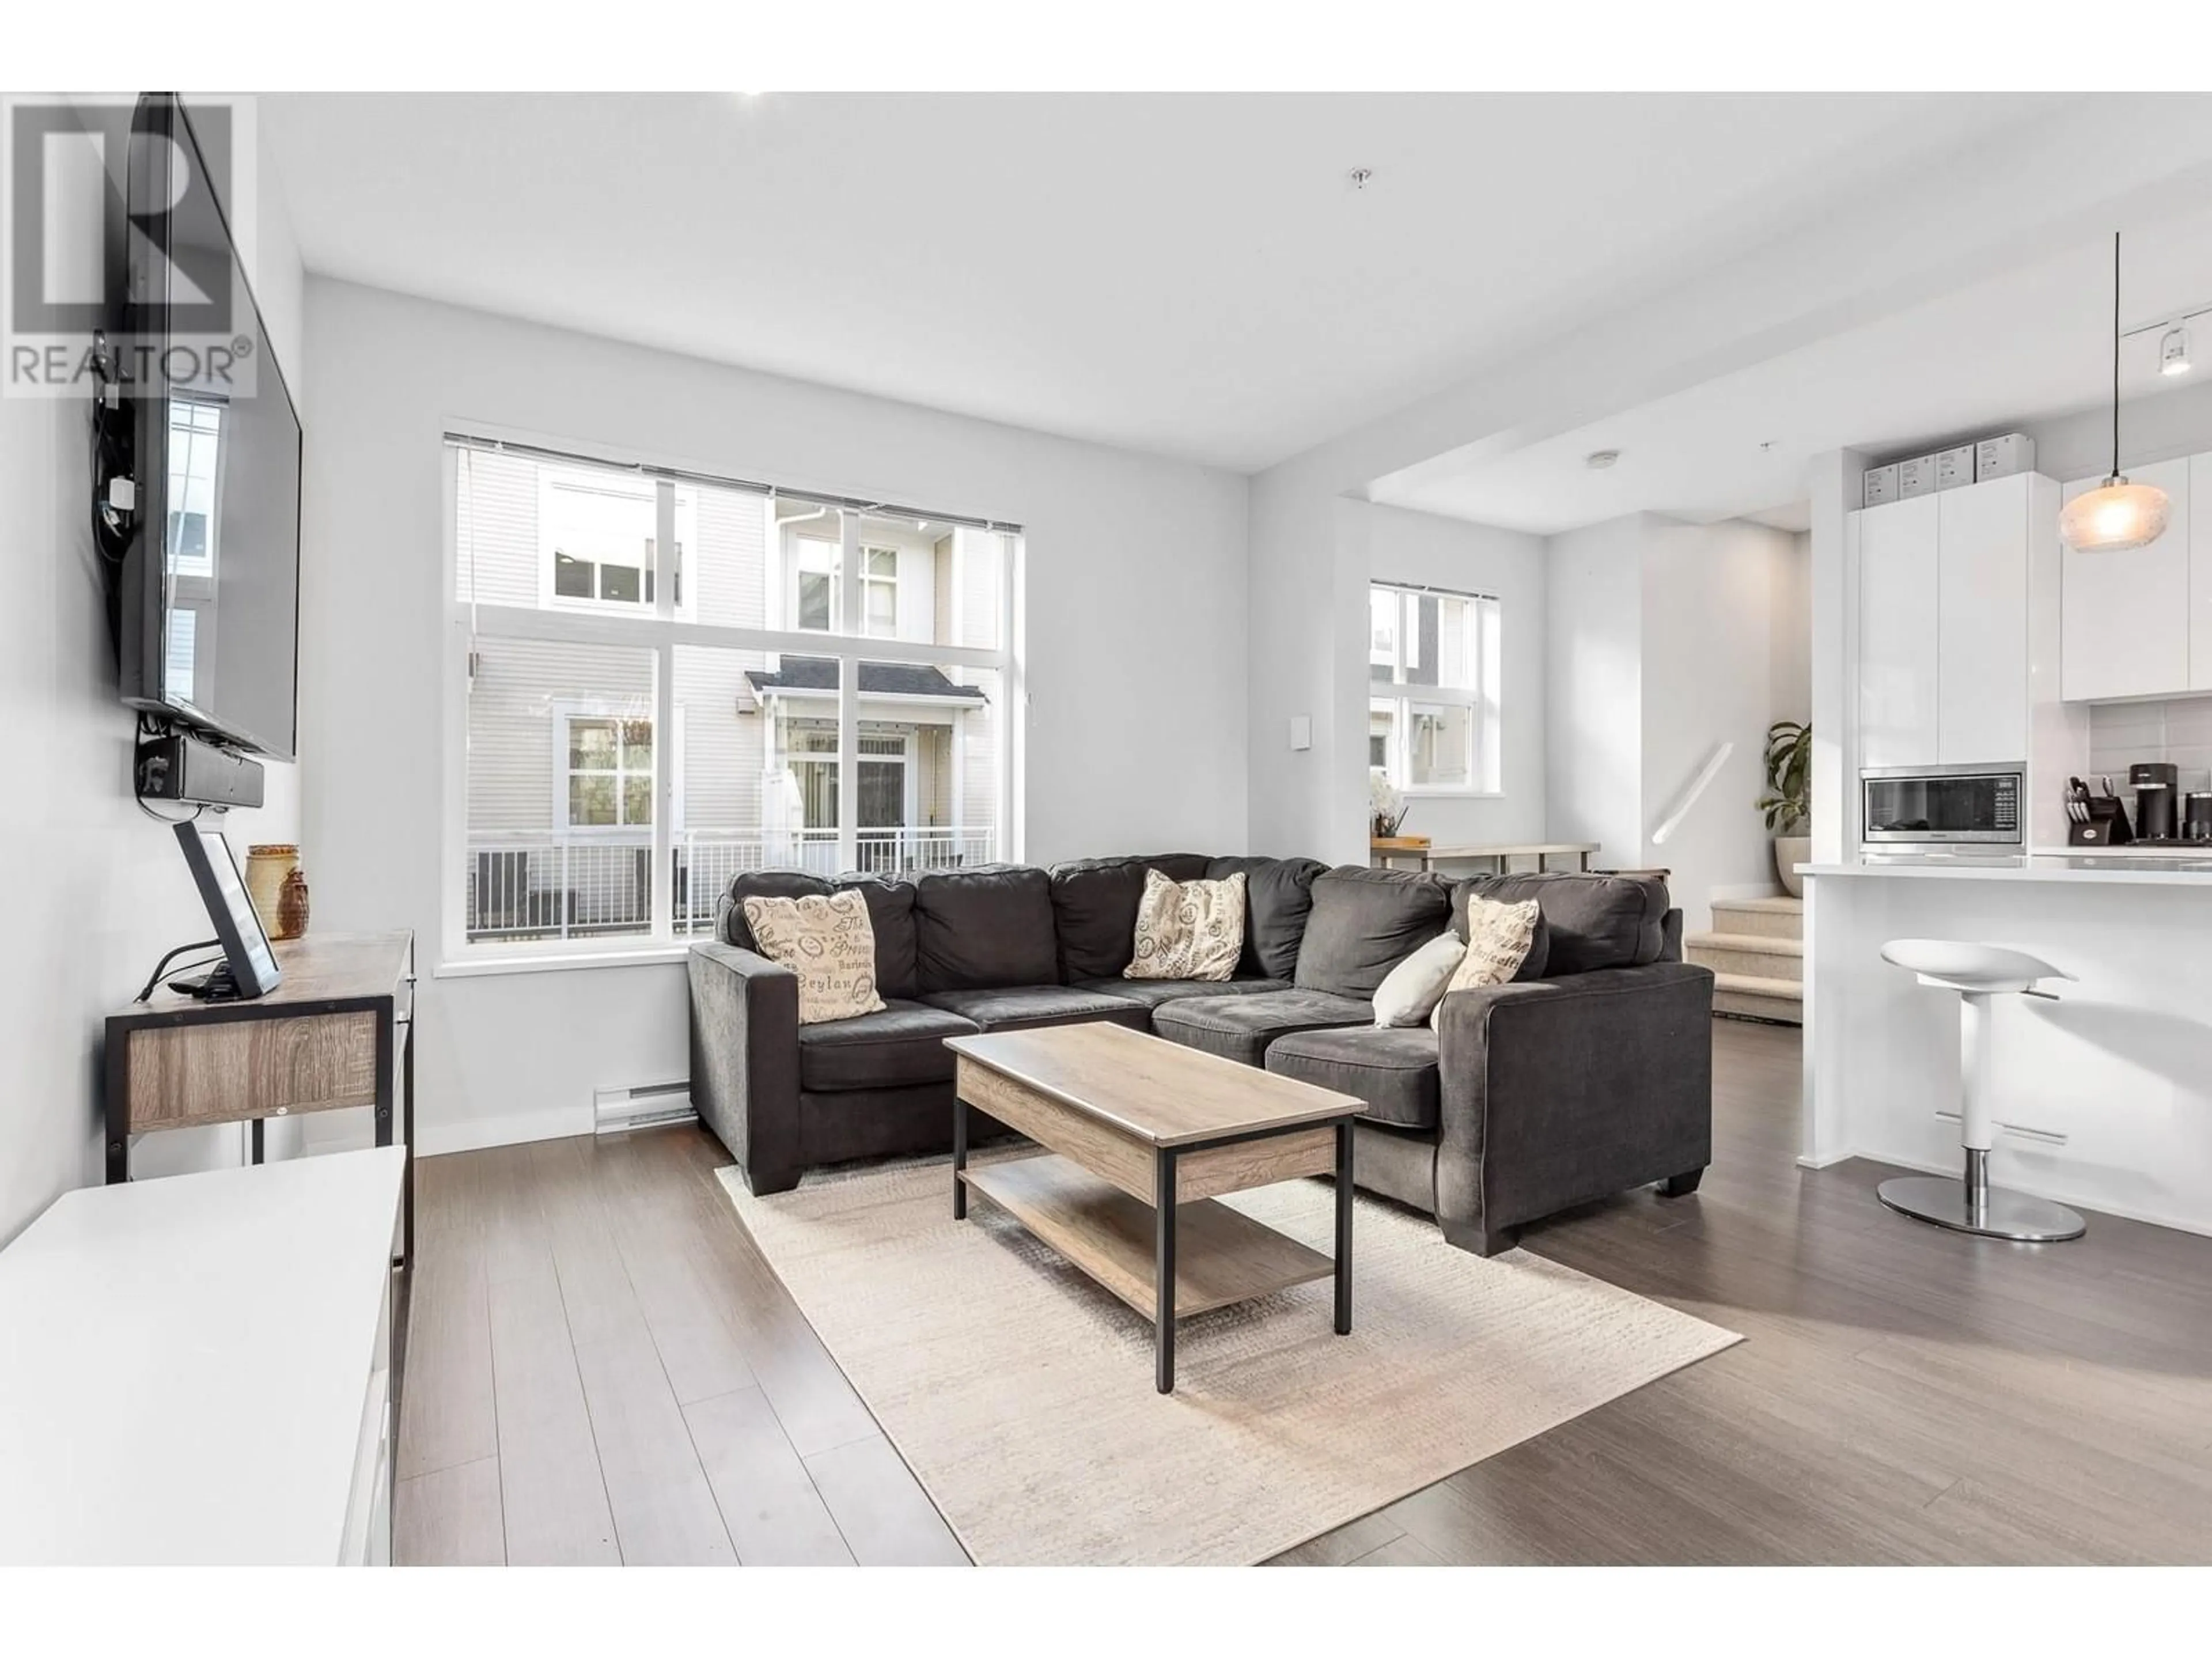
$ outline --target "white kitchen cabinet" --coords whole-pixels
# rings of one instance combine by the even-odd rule
[[[2022,761],[2028,755],[2028,564],[2032,491],[2038,475],[2025,473],[1936,495],[1938,513],[1937,744],[1934,758],[1942,763]]]
[[[2188,538],[2190,580],[2189,631],[2189,687],[2194,690],[2212,690],[2212,453],[2197,454],[2190,459]]]
[[[2114,552],[2065,551],[2062,562],[2062,696],[2067,702],[2166,696],[2212,686],[2212,617],[2200,629],[2192,605],[2191,473],[2200,457],[2130,468],[2130,481],[2163,488],[2172,501],[2168,528],[2158,540],[2139,549]],[[2097,486],[2099,479],[2069,483],[2063,493],[2066,501]],[[2212,568],[2197,586],[2204,601],[2212,602]],[[2193,647],[2198,637],[2205,641],[2202,655]]]
[[[1938,759],[1939,514],[1942,496],[1930,495],[1864,509],[1855,515],[1858,544],[1860,764],[1869,768],[1932,763]]]

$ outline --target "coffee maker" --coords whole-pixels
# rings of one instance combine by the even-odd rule
[[[2135,836],[2137,842],[2171,842],[2181,838],[2178,768],[2170,763],[2139,763],[2130,767],[2129,781],[2136,797]]]

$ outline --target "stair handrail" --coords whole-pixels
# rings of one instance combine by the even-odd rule
[[[1651,834],[1650,842],[1655,846],[1663,846],[1716,778],[1732,754],[1735,745],[1732,741],[1724,740],[1720,742],[1685,790],[1672,810]]]

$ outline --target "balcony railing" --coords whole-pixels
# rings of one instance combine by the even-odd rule
[[[466,937],[473,941],[523,941],[647,934],[652,927],[652,851],[648,835],[563,837],[544,833],[471,836],[467,843]],[[679,937],[711,932],[718,901],[735,874],[783,867],[827,876],[840,872],[837,831],[830,829],[789,831],[684,831],[671,845],[671,911],[673,930]],[[998,855],[994,829],[955,826],[861,830],[856,838],[855,868],[872,874],[896,875],[988,862]]]

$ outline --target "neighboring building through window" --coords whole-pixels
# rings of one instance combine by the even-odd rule
[[[797,578],[791,626],[804,631],[839,632],[842,620],[841,586],[836,573],[840,544],[819,537],[801,535],[793,538],[797,550]],[[863,635],[874,637],[895,637],[898,633],[898,550],[872,546],[860,549]]]
[[[452,732],[465,787],[453,834],[448,947],[586,940],[669,941],[713,929],[717,900],[738,871],[773,867],[902,873],[1018,856],[1005,837],[1018,760],[1012,748],[1010,597],[1020,536],[1008,530],[527,451],[514,444],[448,439],[453,491],[454,684],[465,687]]]
[[[655,605],[658,489],[652,479],[592,470],[541,467],[539,471],[538,538],[545,595],[556,605],[580,605],[632,611]],[[684,613],[684,559],[687,543],[696,545],[696,493],[680,486],[672,491],[675,513],[675,556],[671,580],[675,609]]]
[[[1502,618],[1498,600],[1488,596],[1378,582],[1370,592],[1370,764],[1401,789],[1415,793],[1488,793],[1499,789],[1499,642]]]
[[[582,711],[572,706],[562,709],[559,720],[564,757],[561,809],[567,829],[576,830],[649,827],[653,821],[654,770],[653,725],[650,720]]]

